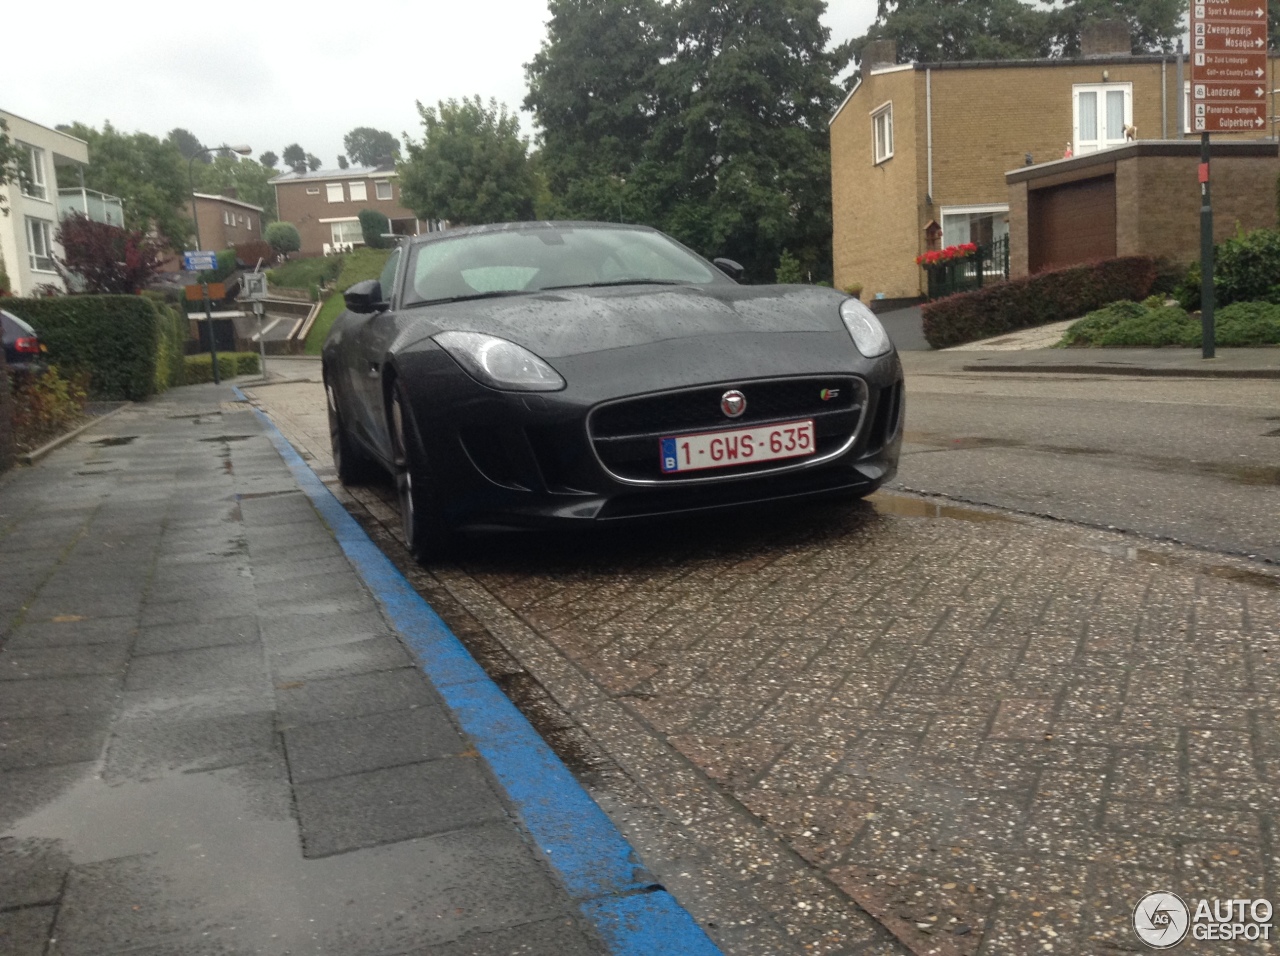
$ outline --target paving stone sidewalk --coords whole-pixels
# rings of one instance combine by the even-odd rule
[[[183,388],[123,412],[42,462],[0,477],[0,952],[6,956],[144,954],[432,954],[436,956],[588,955],[604,951],[512,815],[503,797],[279,457],[251,409],[225,385]]]

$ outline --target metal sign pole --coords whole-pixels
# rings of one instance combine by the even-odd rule
[[[1213,221],[1210,191],[1210,134],[1206,131],[1201,136],[1201,159],[1199,169],[1199,179],[1202,197],[1200,217],[1202,352],[1202,358],[1209,359],[1215,357],[1214,294],[1214,254]]]
[[[258,336],[260,355],[260,373],[264,381],[267,377],[265,361],[265,341],[263,333],[263,319],[264,307],[262,301],[254,301],[253,307],[257,320]]]
[[[201,282],[202,295],[206,319],[212,368],[213,383],[220,384],[220,377],[216,345],[208,286],[208,282]]]

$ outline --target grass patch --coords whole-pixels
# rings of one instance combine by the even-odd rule
[[[1195,348],[1201,345],[1201,324],[1198,317],[1190,315],[1180,307],[1121,301],[1087,314],[1068,328],[1058,347],[1180,347]],[[1245,302],[1231,304],[1215,312],[1215,343],[1221,347],[1251,347],[1280,345],[1280,305],[1263,302]]]
[[[337,278],[345,256],[330,256],[298,259],[289,261],[267,271],[269,284],[282,288],[299,289],[307,289],[314,284],[321,286]]]
[[[378,278],[392,251],[360,248],[343,256],[342,267],[335,284],[338,290],[326,299],[309,333],[305,346],[305,354],[320,355],[324,342],[334,322],[344,309],[344,303],[341,291],[358,282]]]

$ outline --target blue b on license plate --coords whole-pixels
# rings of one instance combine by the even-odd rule
[[[816,449],[812,419],[739,429],[660,438],[660,469],[667,474],[728,467],[812,455]]]

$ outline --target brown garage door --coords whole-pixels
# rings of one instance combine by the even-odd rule
[[[1029,192],[1028,200],[1029,271],[1035,273],[1081,262],[1116,256],[1116,207],[1114,174],[1101,177],[1063,184]]]

